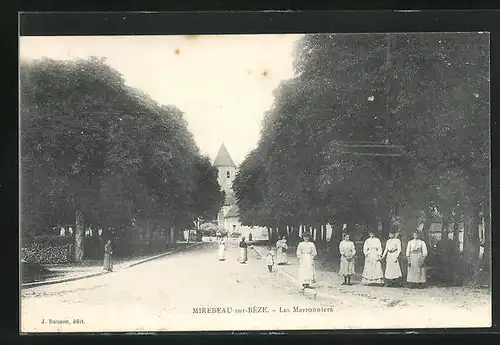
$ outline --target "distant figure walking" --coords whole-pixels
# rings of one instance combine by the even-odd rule
[[[224,238],[220,238],[219,240],[218,257],[219,261],[224,261],[226,257],[226,242]]]
[[[382,245],[380,240],[376,237],[372,231],[369,233],[369,237],[364,243],[363,250],[365,257],[365,261],[364,268],[362,276],[362,284],[369,285],[383,285],[383,273],[381,263],[380,261],[382,253]]]
[[[385,249],[382,255],[382,259],[386,258],[385,278],[388,286],[394,286],[398,283],[402,276],[401,268],[399,262],[399,256],[402,249],[401,245],[401,241],[397,238],[395,238],[395,234],[391,231],[389,234],[389,239],[387,240]]]
[[[250,244],[252,241],[253,237],[251,232],[249,232],[248,241]]]
[[[239,244],[240,252],[239,258],[239,262],[242,264],[246,263],[248,258],[247,255],[247,249],[248,245],[245,240],[245,236],[244,238],[243,236]]]
[[[277,252],[276,256],[276,260],[278,265],[283,265],[288,263],[288,259],[287,254],[286,252],[288,248],[287,243],[286,236],[283,236],[281,239],[276,242]]]
[[[315,256],[317,255],[317,251],[314,243],[310,242],[310,235],[307,233],[303,235],[304,241],[300,242],[297,248],[296,254],[299,261],[298,274],[299,283],[300,282],[304,288],[309,288],[311,283],[315,283],[316,279],[315,275],[314,260]]]
[[[423,287],[426,282],[426,278],[425,259],[428,254],[427,247],[424,241],[419,238],[418,232],[414,232],[413,239],[409,241],[406,250],[406,255],[408,264],[407,281],[411,287]]]
[[[103,270],[110,272],[112,272],[113,268],[113,260],[112,256],[113,252],[111,242],[111,240],[108,240],[104,248],[104,257]]]
[[[267,267],[268,267],[269,272],[271,272],[273,271],[274,261],[274,254],[271,247],[269,247],[268,250],[267,254],[265,255]]]
[[[339,251],[341,256],[340,261],[340,265],[339,274],[344,277],[344,281],[341,285],[351,285],[351,277],[355,272],[355,266],[354,257],[356,252],[354,243],[350,239],[350,234],[344,234],[344,240],[341,241],[339,245]]]

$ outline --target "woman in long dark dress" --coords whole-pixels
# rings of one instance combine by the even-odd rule
[[[110,272],[112,272],[113,268],[113,262],[112,255],[113,253],[111,244],[111,240],[108,240],[104,248],[104,257],[103,270]]]
[[[247,257],[248,259],[247,253],[247,249],[248,245],[245,240],[245,237],[242,237],[242,239],[239,244],[240,251],[239,260],[242,264],[247,262]]]

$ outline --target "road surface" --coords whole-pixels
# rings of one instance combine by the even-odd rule
[[[476,310],[462,310],[439,305],[429,306],[408,305],[403,303],[389,307],[383,307],[376,301],[361,297],[353,298],[346,295],[339,295],[339,301],[321,302],[308,299],[276,274],[268,272],[265,264],[250,248],[248,264],[237,263],[238,248],[236,242],[230,242],[226,261],[217,261],[217,243],[208,243],[124,270],[97,277],[70,282],[24,289],[21,294],[21,332],[137,332],[174,331],[218,331],[321,329],[416,327],[430,327],[485,326],[489,322],[484,308]]]

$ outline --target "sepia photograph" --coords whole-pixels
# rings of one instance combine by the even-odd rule
[[[402,32],[384,33],[37,36],[19,36],[20,288],[20,333],[232,331],[264,331],[492,327],[491,266],[490,36],[489,32]]]

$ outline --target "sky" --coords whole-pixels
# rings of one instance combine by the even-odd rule
[[[78,36],[20,37],[20,59],[50,58],[64,60],[94,56],[105,57],[109,65],[122,73],[128,85],[141,89],[161,104],[174,105],[184,112],[189,128],[202,153],[214,159],[220,146],[224,143],[236,164],[240,164],[248,153],[256,147],[260,134],[261,122],[266,111],[272,107],[274,91],[282,80],[293,78],[292,55],[294,44],[302,35],[279,34],[273,35],[150,36]]]

